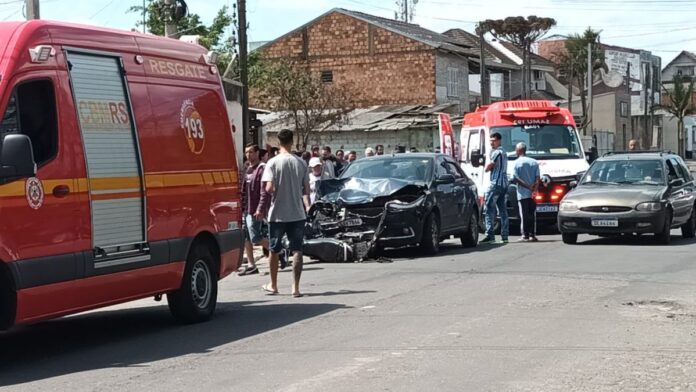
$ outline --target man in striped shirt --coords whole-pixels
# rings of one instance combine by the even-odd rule
[[[500,215],[502,243],[507,243],[509,234],[509,225],[506,201],[508,186],[507,168],[508,160],[507,155],[502,146],[501,140],[502,138],[501,134],[497,132],[492,132],[490,138],[491,152],[489,162],[485,167],[485,171],[490,173],[490,184],[489,188],[485,194],[485,207],[486,238],[480,242],[483,244],[495,242],[494,231],[494,224],[498,214]]]

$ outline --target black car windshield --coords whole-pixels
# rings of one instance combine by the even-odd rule
[[[431,177],[432,159],[420,157],[381,157],[379,158],[371,158],[358,160],[354,162],[342,173],[341,178],[353,177],[367,179],[382,179],[391,178],[409,181],[425,182]]]
[[[492,129],[491,132],[497,132],[501,134],[502,138],[502,145],[505,151],[508,152],[509,159],[516,159],[515,149],[517,144],[521,142],[525,143],[527,147],[527,155],[534,158],[541,159],[557,159],[582,158],[580,143],[575,128],[567,125],[558,125],[544,124],[542,125],[521,125],[506,127],[497,127]]]
[[[648,160],[644,159],[634,160],[616,160],[596,161],[590,168],[583,178],[581,184],[612,184],[645,185],[665,185],[664,171],[662,161],[658,160]]]

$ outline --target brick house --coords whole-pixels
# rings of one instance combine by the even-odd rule
[[[445,110],[459,116],[470,110],[468,77],[470,60],[479,57],[475,49],[457,40],[413,24],[383,18],[359,12],[336,8],[257,49],[265,59],[285,58],[305,63],[326,82],[347,87],[355,108],[401,105],[419,105],[430,106],[447,104]],[[428,145],[413,146],[423,150],[432,149],[436,144],[436,135],[427,135]],[[251,106],[264,108],[252,88],[250,92]],[[312,143],[321,144],[321,134]],[[434,133],[436,128],[419,131]],[[372,133],[371,139],[379,139],[379,135]],[[388,139],[393,139],[392,130]],[[381,132],[377,128],[371,132]]]
[[[417,25],[374,16],[354,11],[336,8],[298,28],[258,48],[265,59],[284,58],[304,61],[328,83],[345,84],[350,86],[353,99],[356,107],[403,104],[433,105],[449,102],[459,104],[458,113],[468,109],[468,80],[469,58],[478,56],[475,50],[441,34],[423,28]]]

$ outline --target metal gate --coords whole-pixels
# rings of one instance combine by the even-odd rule
[[[135,124],[133,120],[129,97],[120,57],[67,50],[67,56],[70,67],[71,80],[85,152],[91,210],[93,246],[98,255],[105,256],[113,252],[118,253],[135,249],[146,242],[144,183]]]

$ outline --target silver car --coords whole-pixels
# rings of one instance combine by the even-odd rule
[[[694,179],[681,158],[674,154],[654,152],[611,154],[596,160],[573,189],[562,200],[558,217],[558,226],[565,244],[575,244],[580,233],[595,235],[642,234],[649,233],[654,234],[657,242],[661,244],[668,244],[670,240],[670,233],[673,228],[681,228],[683,238],[692,238],[696,236],[696,215],[694,187]]]

